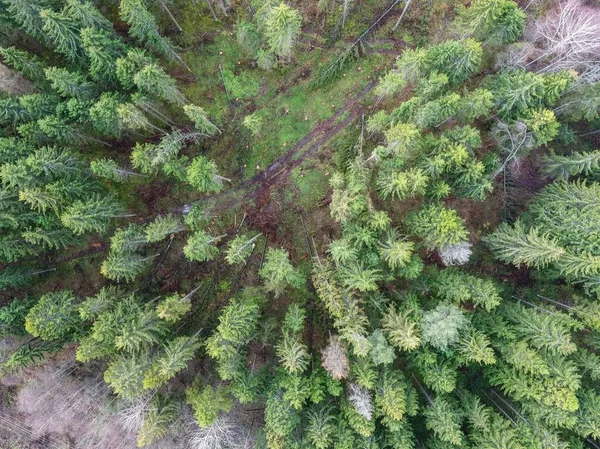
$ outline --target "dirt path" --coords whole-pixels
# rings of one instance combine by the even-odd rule
[[[366,112],[366,107],[360,104],[362,100],[376,85],[378,81],[372,81],[343,105],[333,116],[317,125],[314,130],[301,139],[287,152],[268,166],[268,167],[251,178],[221,193],[205,197],[202,201],[215,201],[215,211],[219,211],[233,208],[253,199],[264,188],[270,188],[283,185],[291,170],[299,166],[306,160],[314,156],[321,148],[362,114]],[[348,114],[341,120],[339,119],[346,113]]]

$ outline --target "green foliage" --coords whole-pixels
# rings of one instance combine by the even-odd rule
[[[176,294],[169,296],[157,304],[156,311],[159,318],[169,322],[176,322],[182,319],[192,308],[191,301],[191,295],[187,295],[183,297],[176,293]]]
[[[188,363],[193,359],[196,352],[201,346],[196,337],[179,337],[168,342],[164,345],[162,350],[153,360],[149,370],[145,375],[143,385],[145,389],[154,389],[163,385],[187,367]]]
[[[195,188],[201,193],[219,193],[223,188],[223,182],[229,180],[219,175],[216,164],[203,156],[199,156],[194,159],[187,169],[187,182]]]
[[[388,365],[394,362],[395,358],[395,355],[393,347],[389,345],[382,330],[376,329],[368,338],[369,341],[372,347],[371,352],[371,359],[375,365]]]
[[[292,265],[289,259],[289,255],[286,250],[270,248],[267,252],[263,266],[259,271],[259,275],[263,280],[266,290],[273,293],[277,297],[283,293],[288,285],[294,288],[301,288],[304,283],[304,278],[300,272]]]
[[[138,398],[144,394],[143,381],[145,373],[149,366],[149,362],[147,354],[135,355],[127,354],[123,354],[118,356],[111,362],[104,374],[104,380],[111,386],[115,393],[121,397],[131,399]]]
[[[220,413],[225,412],[229,412],[233,406],[229,391],[226,387],[213,387],[209,385],[202,387],[198,385],[186,388],[186,402],[192,406],[197,424],[201,427],[205,427],[209,426],[213,423]]]
[[[61,221],[63,225],[74,232],[75,234],[80,235],[90,231],[101,233],[105,231],[108,227],[110,219],[116,216],[120,212],[120,207],[113,198],[107,196],[103,197],[96,195],[85,201],[80,200],[75,202],[70,206],[65,209],[61,216]]]
[[[430,430],[441,440],[454,445],[459,446],[463,443],[464,436],[461,430],[461,413],[447,400],[443,397],[436,397],[432,404],[424,411],[426,427]]]
[[[158,217],[146,227],[145,232],[146,240],[150,243],[152,243],[160,241],[171,234],[174,234],[181,231],[182,229],[181,225],[178,219],[171,214]]]
[[[25,320],[25,328],[28,333],[43,340],[56,340],[66,337],[75,331],[79,324],[77,309],[75,305],[75,298],[71,292],[64,290],[55,292],[48,293],[40,297],[36,304],[29,311]]]
[[[458,27],[468,35],[471,35],[480,40],[487,40],[502,43],[510,43],[516,41],[520,36],[523,31],[525,24],[526,14],[520,9],[515,1],[509,0],[477,0],[472,2],[468,8],[461,5],[458,6],[457,23]]]
[[[527,232],[520,222],[516,222],[513,227],[503,222],[492,235],[486,236],[484,240],[490,247],[498,259],[506,263],[523,264],[535,267],[545,267],[550,263],[555,262],[565,254],[565,249],[560,246],[557,240],[547,235],[540,235],[538,228],[532,228]]]
[[[467,231],[463,221],[455,210],[447,209],[443,206],[429,205],[423,208],[418,212],[411,215],[407,218],[405,222],[408,229],[423,240],[424,245],[429,249],[460,243],[467,239]]]
[[[189,237],[183,250],[184,254],[189,260],[202,262],[214,259],[219,251],[217,247],[213,245],[220,240],[223,236],[213,237],[203,231],[197,231]]]
[[[262,234],[258,234],[250,238],[246,235],[242,234],[238,234],[236,237],[228,242],[228,246],[226,252],[226,260],[230,265],[234,265],[246,262],[254,250],[256,244],[255,242]]]
[[[437,307],[424,313],[421,323],[422,333],[422,342],[431,344],[435,348],[444,351],[456,343],[459,339],[461,331],[467,327],[469,323],[464,313],[454,305],[450,304],[439,304]]]
[[[188,104],[184,106],[184,111],[188,117],[192,120],[197,131],[204,134],[211,136],[215,134],[220,131],[208,118],[206,113],[203,108],[195,105]]]
[[[600,171],[600,151],[587,152],[585,153],[574,151],[570,156],[564,156],[553,154],[545,157],[544,162],[543,171],[551,177],[559,179],[567,179],[572,176],[576,176],[582,174],[589,175]]]
[[[168,433],[170,425],[176,421],[178,412],[177,406],[167,398],[160,396],[156,396],[151,403],[144,417],[137,434],[137,447],[143,447],[150,444],[154,441],[162,438]]]
[[[410,319],[410,314],[398,312],[394,306],[390,306],[382,320],[382,326],[388,336],[389,341],[398,348],[403,351],[411,351],[419,347],[421,340],[421,333],[415,321]]]

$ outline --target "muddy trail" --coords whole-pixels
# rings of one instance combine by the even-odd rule
[[[377,81],[373,80],[341,107],[333,116],[317,125],[312,131],[295,144],[292,148],[262,171],[258,173],[251,178],[221,193],[204,197],[202,202],[214,202],[214,213],[240,206],[253,200],[265,189],[283,187],[291,170],[299,166],[306,160],[312,157],[334,137],[368,110],[361,102],[368,93],[376,86]]]

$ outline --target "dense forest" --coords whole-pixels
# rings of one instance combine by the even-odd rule
[[[600,1],[587,0],[0,0],[0,449],[134,449],[600,449]]]

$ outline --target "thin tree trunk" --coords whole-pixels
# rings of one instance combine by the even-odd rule
[[[169,9],[163,0],[158,0],[163,8],[167,13],[180,32],[184,32],[182,28],[177,21],[174,16]]]
[[[407,1],[401,14],[393,28],[392,31],[395,31],[400,24],[412,0],[407,0]]]

